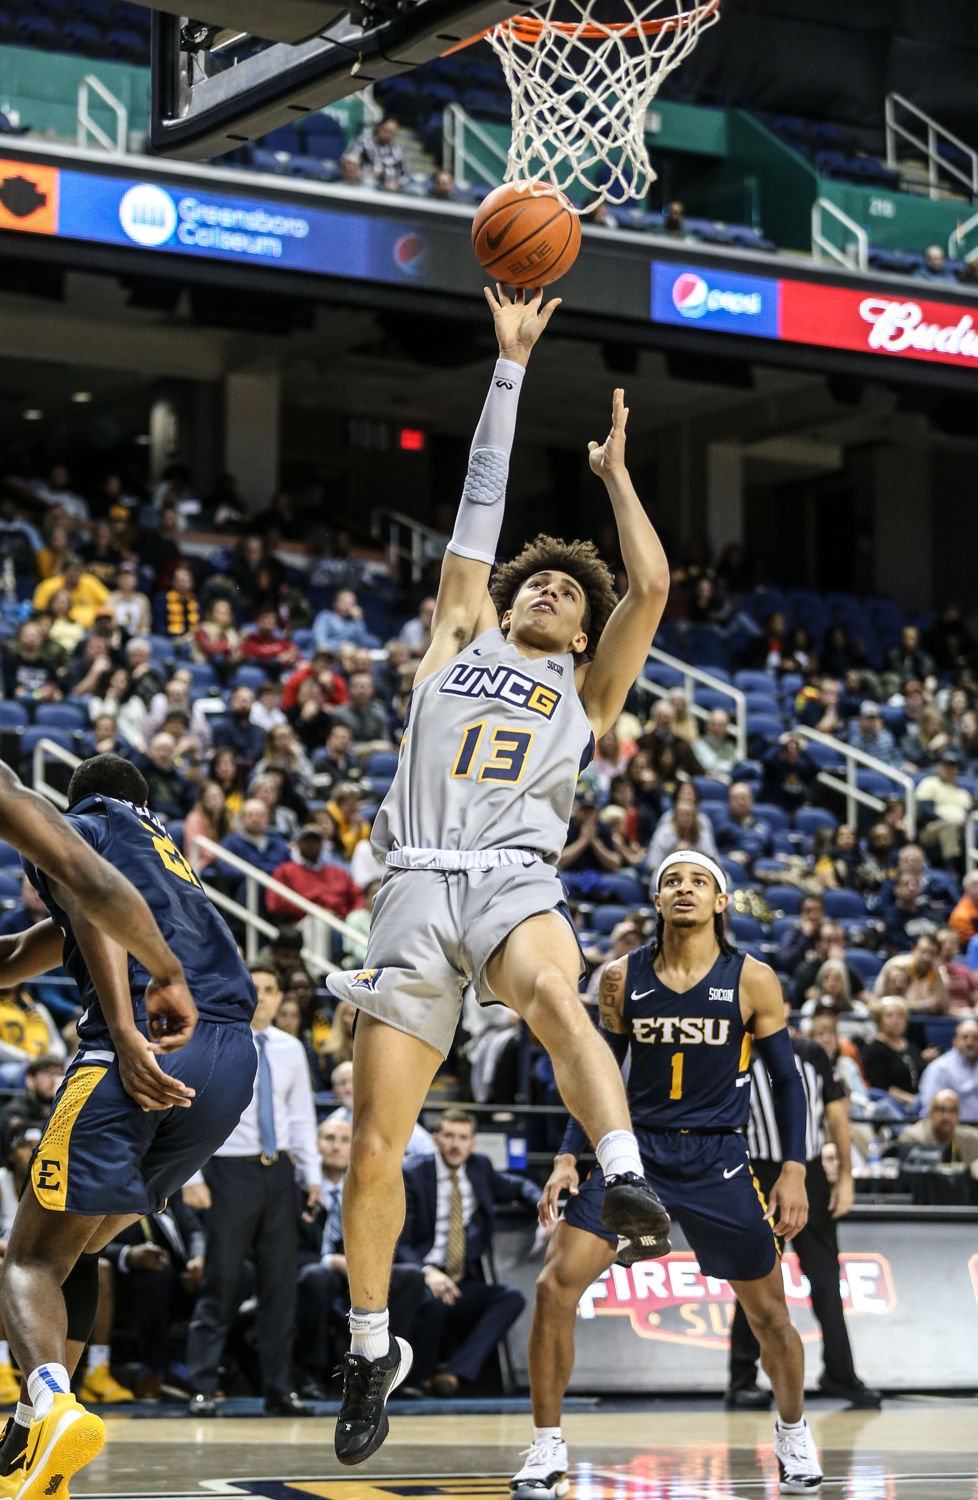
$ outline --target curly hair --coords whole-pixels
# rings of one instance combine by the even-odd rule
[[[610,616],[618,601],[611,571],[601,558],[593,541],[576,540],[569,542],[540,533],[533,541],[527,544],[517,556],[497,569],[489,585],[489,593],[500,617],[511,607],[519,591],[529,578],[543,571],[560,571],[575,579],[584,591],[586,602],[582,628],[588,633],[588,646],[579,658],[584,661],[591,659]]]

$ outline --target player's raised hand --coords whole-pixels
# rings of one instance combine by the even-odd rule
[[[144,1112],[174,1108],[190,1108],[195,1092],[180,1080],[169,1075],[160,1067],[151,1044],[137,1030],[115,1038],[120,1080],[125,1090]]]
[[[556,1224],[559,1213],[559,1200],[561,1193],[566,1191],[570,1196],[576,1196],[579,1190],[579,1176],[574,1158],[569,1155],[560,1155],[555,1160],[554,1167],[543,1189],[538,1205],[538,1215],[541,1226],[551,1229]]]
[[[152,1040],[151,1051],[163,1053],[173,1052],[184,1046],[193,1034],[198,1018],[197,1010],[181,970],[179,975],[165,980],[152,980],[146,991],[145,1002],[148,1026]]]
[[[512,298],[504,285],[497,283],[495,296],[488,287],[484,288],[485,297],[492,313],[500,357],[512,360],[525,366],[529,359],[530,353],[562,299],[555,298],[543,304],[543,289],[516,291]]]
[[[600,444],[593,440],[588,443],[589,462],[592,471],[602,477],[606,477],[625,468],[625,447],[626,427],[629,410],[624,403],[624,389],[616,388],[613,393],[612,414],[612,423],[610,431],[604,442]]]

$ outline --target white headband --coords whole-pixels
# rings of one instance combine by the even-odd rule
[[[721,893],[727,894],[727,884],[726,877],[721,867],[710,857],[698,851],[688,849],[675,851],[660,864],[656,874],[655,891],[660,889],[662,878],[669,868],[682,863],[692,864],[710,873],[716,881]]]

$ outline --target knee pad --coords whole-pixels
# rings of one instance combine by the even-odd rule
[[[94,1322],[99,1298],[99,1254],[81,1254],[62,1286],[67,1312],[67,1340],[84,1344],[88,1342]]]

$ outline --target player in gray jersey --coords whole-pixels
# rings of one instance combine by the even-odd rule
[[[374,846],[389,868],[375,903],[364,969],[329,976],[330,989],[360,1007],[354,1050],[353,1142],[344,1198],[344,1235],[351,1295],[351,1343],[334,1446],[341,1463],[357,1464],[379,1448],[387,1433],[386,1399],[410,1370],[411,1348],[389,1334],[386,1304],[392,1256],[404,1220],[403,1153],[435,1073],[451,1046],[466,982],[473,982],[482,1000],[500,1000],[516,1010],[550,1054],[560,1094],[593,1143],[606,1180],[602,1220],[609,1231],[667,1248],[668,1215],[645,1180],[618,1067],[579,1000],[580,952],[556,869],[570,817],[577,778],[601,735],[614,724],[645,660],[668,594],[669,563],[625,469],[625,393],[614,391],[611,430],[604,443],[589,443],[590,468],[606,484],[629,584],[621,601],[593,543],[539,537],[489,580],[499,539],[509,458],[525,365],[560,300],[543,305],[540,291],[513,300],[500,288],[487,294],[500,352],[473,444],[455,529],[443,562],[429,648],[418,670],[400,766],[374,825]],[[432,1295],[452,1302],[458,1290],[443,1268],[429,1264],[424,1271]]]

